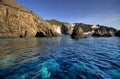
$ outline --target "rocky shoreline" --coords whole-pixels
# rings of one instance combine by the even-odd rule
[[[89,32],[91,33],[93,37],[107,37],[116,36],[120,37],[120,31],[116,30],[116,29],[104,26],[96,25],[97,26],[91,25],[89,25],[81,23],[77,23],[71,24],[63,22],[61,22],[53,20],[52,21],[48,20],[46,21],[44,20],[40,17],[35,14],[31,11],[17,3],[15,0],[0,0],[0,29],[0,37],[18,37],[22,38],[27,37],[41,37],[56,36],[60,36],[62,34],[69,35],[74,39],[84,38],[86,37],[84,33]]]

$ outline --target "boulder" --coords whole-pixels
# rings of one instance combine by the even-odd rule
[[[115,36],[120,37],[120,30],[118,30],[115,34]]]
[[[98,29],[95,29],[93,34],[91,35],[94,37],[101,37],[101,35]]]
[[[83,29],[81,27],[77,26],[75,26],[73,30],[73,33],[71,34],[71,38],[76,39],[83,38],[87,37],[83,34]]]
[[[55,36],[59,35],[55,32],[54,28],[51,27],[51,24],[48,23],[40,17],[35,14],[31,11],[24,7],[20,5],[16,2],[14,1],[16,0],[0,0],[0,37],[33,37],[38,36],[36,37],[47,36]]]
[[[61,33],[67,35],[71,35],[72,33],[73,28],[72,27],[69,23],[66,23],[62,25],[61,28]]]

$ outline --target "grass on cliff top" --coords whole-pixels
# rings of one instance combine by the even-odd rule
[[[50,20],[46,20],[47,22],[53,25],[55,25],[60,26],[64,24],[64,22],[61,22],[54,19]]]

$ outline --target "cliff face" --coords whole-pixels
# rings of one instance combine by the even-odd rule
[[[69,35],[71,35],[73,31],[73,30],[72,26],[68,23],[66,23],[61,26],[61,30],[62,34]]]
[[[53,25],[58,26],[56,27],[60,27],[61,33],[61,34],[70,35],[72,34],[73,28],[71,24],[66,22],[61,22],[57,20],[53,19],[49,20],[45,20],[48,22]]]
[[[73,24],[77,27],[81,27],[83,30],[83,32],[87,32],[92,31],[91,25],[92,27],[92,25],[85,24],[81,23],[75,23]]]
[[[22,12],[18,10],[16,10],[13,8],[7,6],[1,5],[0,6],[0,18],[1,16],[0,21],[0,29],[1,27],[0,32],[0,37],[31,37],[35,36],[36,32],[37,32],[37,28],[34,22],[33,17],[30,13]]]
[[[86,37],[83,33],[83,29],[79,26],[75,26],[71,35],[71,38],[74,39],[85,38]]]
[[[0,18],[1,16],[0,21],[0,37],[33,37],[38,36],[36,37],[47,36],[54,36],[59,35],[55,32],[54,28],[51,27],[51,24],[50,24],[45,21],[40,17],[36,15],[31,11],[25,8],[17,3],[13,0],[0,0]]]
[[[97,24],[98,28],[94,29],[94,32],[92,36],[94,36],[97,37],[95,36],[100,37],[110,37],[115,34],[117,30],[111,27],[104,26],[98,25]]]

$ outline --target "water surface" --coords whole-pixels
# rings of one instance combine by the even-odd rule
[[[68,36],[63,36],[59,37],[54,37],[34,38],[0,38],[0,78],[7,79],[120,79],[120,38],[115,37],[105,38],[94,38],[90,37],[85,39],[75,40],[72,39]]]

